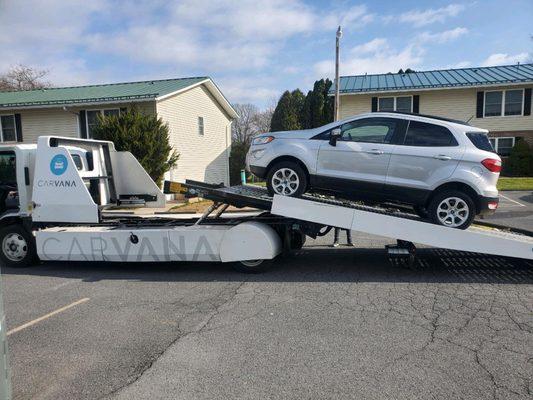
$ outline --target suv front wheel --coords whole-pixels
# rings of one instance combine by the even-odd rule
[[[471,197],[466,193],[456,190],[446,190],[436,194],[431,200],[428,207],[429,217],[432,222],[439,225],[459,229],[467,229],[473,221],[476,213],[475,204]]]
[[[267,187],[268,191],[271,196],[275,194],[286,196],[299,196],[306,192],[307,186],[307,177],[305,171],[297,163],[289,161],[283,161],[274,165],[269,171],[267,177]]]

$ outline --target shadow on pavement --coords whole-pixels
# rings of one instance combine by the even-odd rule
[[[84,282],[95,282],[105,280],[122,280],[155,282],[236,281],[261,282],[383,282],[426,283],[480,283],[503,284],[533,284],[533,261],[438,249],[418,249],[415,265],[411,268],[393,265],[388,259],[386,252],[382,249],[305,247],[293,255],[277,259],[266,273],[251,275],[234,272],[230,264],[214,263],[138,263],[66,262],[49,262],[23,269],[2,268],[2,274],[58,277],[84,280]]]

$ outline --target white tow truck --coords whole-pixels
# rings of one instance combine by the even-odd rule
[[[116,151],[112,142],[43,136],[36,145],[0,145],[0,261],[9,266],[28,266],[38,259],[45,261],[169,262],[186,261],[233,262],[240,271],[255,272],[264,269],[265,263],[285,252],[303,247],[306,236],[316,237],[325,234],[333,226],[398,239],[397,245],[388,247],[390,257],[412,258],[415,247],[412,242],[450,249],[529,259],[533,259],[533,238],[527,234],[473,227],[465,231],[435,225],[421,220],[413,214],[315,195],[305,195],[299,198],[279,196],[269,197],[265,189],[247,186],[227,187],[191,181],[184,183],[165,182],[165,193],[190,193],[214,201],[213,205],[201,217],[184,219],[165,216],[142,217],[107,212],[118,206],[133,205],[149,207],[163,207],[166,201],[163,193],[131,153]],[[264,211],[250,216],[228,216],[223,213],[229,205],[240,207],[250,206]]]

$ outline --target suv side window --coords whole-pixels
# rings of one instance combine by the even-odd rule
[[[458,142],[447,127],[416,121],[410,121],[404,143],[404,145],[410,146],[431,147],[444,147],[457,146]]]
[[[390,143],[391,140],[397,128],[397,120],[390,118],[368,118],[347,123],[341,126],[341,130],[342,134],[340,140],[345,141],[373,143]]]

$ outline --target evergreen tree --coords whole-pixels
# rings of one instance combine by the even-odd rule
[[[99,116],[98,123],[93,129],[93,134],[95,139],[105,140],[114,142],[117,151],[128,151],[132,153],[154,181],[160,186],[164,173],[175,167],[179,156],[169,143],[169,126],[154,115],[144,114],[134,107],[126,112],[121,112],[119,116]]]
[[[301,115],[300,120],[301,125],[303,129],[307,129],[312,128],[312,115],[311,104],[313,95],[313,91],[309,90],[307,94],[304,101],[304,104]]]
[[[324,93],[325,91],[325,83],[324,78],[320,80],[315,82],[313,90],[313,96],[311,102],[311,127],[314,128],[323,125],[323,117],[325,101]]]
[[[328,95],[330,89],[331,89],[333,82],[327,78],[325,82],[325,87],[324,94],[325,102],[323,110],[323,114],[322,123],[324,125],[333,122],[334,118],[334,107],[335,97]]]
[[[273,114],[271,122],[271,130],[272,132],[288,130],[296,130],[300,129],[299,113],[296,110],[296,104],[300,104],[300,100],[293,101],[291,92],[285,91],[278,102]]]
[[[298,129],[303,129],[302,113],[304,109],[305,103],[305,96],[300,89],[295,89],[291,94],[291,115],[294,115],[298,123]]]
[[[318,127],[329,123],[333,121],[334,96],[327,96],[332,85],[332,81],[328,79],[322,79],[315,82],[312,91],[308,91],[307,95],[303,94],[299,88],[291,92],[285,91],[279,100],[272,116],[271,125],[271,131],[306,129]]]

